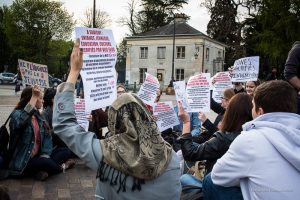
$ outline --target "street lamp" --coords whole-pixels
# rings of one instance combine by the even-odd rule
[[[95,16],[96,14],[96,0],[92,1],[94,2],[93,5],[93,28],[96,28]]]

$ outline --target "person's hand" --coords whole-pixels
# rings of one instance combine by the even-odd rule
[[[77,80],[77,78],[83,65],[83,53],[81,49],[79,48],[80,44],[80,40],[78,39],[77,39],[74,45],[70,58],[70,72],[68,76],[67,82],[72,83],[75,85]]]
[[[190,118],[188,114],[184,109],[182,105],[182,102],[180,101],[178,101],[179,110],[178,115],[183,123],[183,124],[188,123],[190,123]]]
[[[198,117],[201,122],[204,123],[207,119],[206,115],[202,112],[199,112]]]
[[[32,88],[32,97],[37,98],[39,98],[41,94],[41,90],[39,86],[38,85],[34,85]]]
[[[75,43],[70,57],[70,61],[71,71],[80,71],[82,69],[83,61],[83,53],[81,49],[79,48],[80,44],[80,39],[77,39]]]
[[[39,86],[38,85],[34,85],[33,87],[32,85],[32,95],[30,100],[29,103],[31,106],[35,107],[37,102],[41,95],[41,90]]]

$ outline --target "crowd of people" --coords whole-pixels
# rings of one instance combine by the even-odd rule
[[[300,42],[295,43],[290,52],[286,61],[285,76],[287,81],[277,80],[275,71],[269,76],[269,80],[262,83],[258,81],[248,81],[244,84],[234,83],[232,88],[224,90],[220,105],[211,97],[211,110],[218,114],[213,123],[203,112],[195,113],[187,113],[180,102],[175,109],[180,121],[179,125],[162,133],[158,130],[151,106],[145,104],[134,94],[128,93],[123,85],[117,86],[117,99],[107,108],[94,110],[91,114],[89,131],[85,131],[78,123],[75,116],[74,95],[83,96],[80,87],[75,92],[75,85],[80,86],[82,80],[78,79],[83,63],[83,57],[77,39],[72,52],[70,62],[70,71],[66,81],[58,86],[56,90],[51,88],[44,90],[44,96],[40,87],[36,85],[24,88],[19,101],[11,115],[9,124],[10,134],[9,149],[6,153],[10,156],[9,163],[0,163],[10,177],[34,176],[38,180],[44,181],[50,176],[75,166],[75,159],[81,159],[96,172],[97,183],[95,195],[97,199],[181,199],[183,186],[196,186],[202,191],[200,197],[208,200],[221,199],[297,199],[300,194],[298,187],[300,180],[300,160],[298,155],[300,150]],[[185,162],[193,165],[198,161],[204,162],[204,177],[200,178],[186,171],[180,163]],[[176,133],[177,140],[170,142],[164,137],[170,133]],[[159,102],[163,91],[159,90],[155,102]],[[102,127],[108,127],[108,133],[102,133]],[[174,148],[174,142],[178,143],[180,148]],[[0,158],[5,157],[1,151]]]

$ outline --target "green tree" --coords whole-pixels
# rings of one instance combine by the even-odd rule
[[[120,20],[122,24],[127,25],[130,30],[132,35],[134,35],[152,30],[165,25],[169,22],[168,17],[173,17],[173,12],[182,8],[183,4],[187,4],[188,0],[140,0],[140,10],[136,12],[137,2],[138,1],[132,0],[128,5],[129,17],[125,17]]]
[[[296,0],[280,0],[276,1],[268,0],[263,0],[257,16],[257,23],[256,25],[257,29],[252,36],[253,40],[255,40],[255,50],[269,59],[269,63],[278,67],[283,67],[289,50],[291,46],[296,40],[300,40],[300,1]]]
[[[7,41],[7,37],[5,33],[5,25],[4,23],[6,15],[8,11],[8,8],[5,6],[1,7],[0,8],[0,69],[1,73],[4,69],[5,64],[6,65],[10,66],[10,55],[11,49],[10,49]],[[10,69],[9,69],[9,71],[14,71]]]
[[[207,28],[207,32],[210,37],[224,43],[229,46],[226,49],[226,54],[225,63],[227,63],[227,67],[233,64],[236,59],[243,57],[247,55],[247,49],[245,49],[245,29],[250,31],[249,26],[253,24],[253,20],[256,15],[258,8],[260,4],[259,0],[242,0],[244,1],[236,0],[203,0],[201,4],[208,9],[211,14],[211,19],[208,24]],[[243,10],[243,12],[240,11]]]
[[[45,63],[49,50],[49,44],[52,39],[65,39],[69,38],[72,31],[74,23],[70,14],[62,7],[62,3],[57,1],[43,0],[15,0],[9,8],[9,12],[5,21],[5,32],[8,38],[9,44],[13,52],[13,56],[16,58],[21,58],[30,61],[40,63]]]

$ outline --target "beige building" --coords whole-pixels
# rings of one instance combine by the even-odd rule
[[[166,86],[170,83],[172,76],[176,81],[181,80],[186,80],[191,76],[201,72],[208,72],[213,75],[219,71],[223,71],[225,51],[226,45],[211,38],[197,30],[187,24],[185,20],[181,18],[176,18],[175,25],[174,62],[173,76],[172,75],[173,46],[174,28],[174,23],[169,24],[149,32],[144,33],[139,35],[126,38],[127,42],[126,73],[126,80],[128,80],[129,84],[137,83],[135,84],[141,84],[144,80],[146,72],[158,77],[162,87]]]

